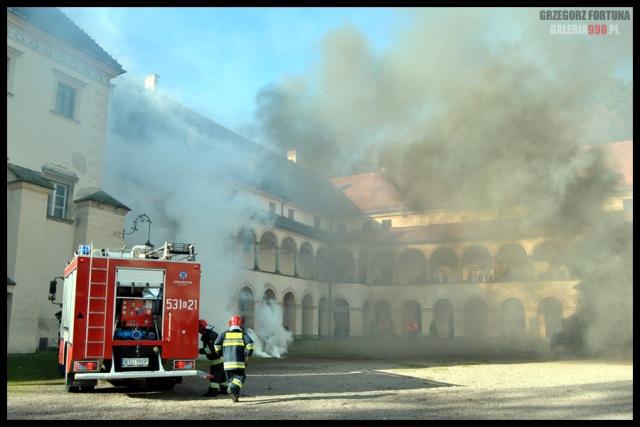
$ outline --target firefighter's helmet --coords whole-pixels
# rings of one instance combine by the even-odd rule
[[[208,324],[206,320],[202,319],[200,319],[199,322],[199,332],[202,333],[207,326]]]
[[[239,317],[241,316],[233,315],[229,321],[229,326],[242,326],[242,319]]]

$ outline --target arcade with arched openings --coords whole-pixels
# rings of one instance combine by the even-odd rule
[[[270,272],[276,272],[277,256],[277,241],[275,235],[267,230],[261,237],[261,241],[257,244],[258,250],[257,249],[258,257],[258,266],[261,271]]]
[[[454,336],[454,312],[452,303],[446,299],[440,299],[433,304],[433,318],[430,327],[430,335],[443,338],[443,337],[450,338]]]
[[[254,328],[255,311],[254,292],[248,287],[246,286],[241,289],[239,293],[238,306],[239,315],[244,318],[244,326],[247,328]]]
[[[341,298],[338,298],[333,301],[332,308],[334,319],[334,337],[348,337],[350,334],[350,316],[349,303],[345,300]]]
[[[483,246],[474,245],[466,249],[463,254],[462,261],[462,280],[465,282],[482,282],[487,281],[491,272],[493,262],[490,252]]]
[[[287,292],[283,298],[283,321],[282,323],[286,330],[291,331],[295,336],[296,330],[296,300],[294,294],[291,292]]]
[[[352,252],[345,248],[338,248],[333,253],[333,259],[334,281],[336,283],[354,283],[356,279],[355,262]]]
[[[402,324],[405,329],[405,332],[411,335],[412,333],[410,328],[410,324],[417,324],[417,334],[420,335],[422,334],[422,311],[420,306],[415,300],[410,300],[403,303],[401,307],[402,320]]]
[[[394,333],[393,324],[391,314],[391,308],[389,303],[385,301],[377,301],[374,306],[373,316],[374,328],[374,336],[392,336]]]
[[[330,329],[329,325],[330,321],[329,305],[326,297],[321,297],[318,304],[318,335],[321,337],[325,337],[329,336]]]
[[[299,277],[306,279],[312,279],[314,274],[314,262],[313,251],[311,246],[307,241],[301,245],[300,251],[298,255],[298,273]]]
[[[489,310],[486,302],[478,298],[472,298],[465,304],[464,311],[465,336],[474,339],[483,339],[489,337]]]
[[[369,265],[368,274],[371,285],[389,285],[393,284],[394,260],[392,252],[389,250],[376,250],[371,257]]]
[[[518,298],[507,298],[500,306],[500,321],[501,335],[504,337],[522,337],[526,335],[525,312],[523,303]]]
[[[407,249],[399,256],[397,267],[398,274],[397,275],[398,284],[403,285],[415,285],[425,283],[425,279],[426,261],[423,253],[415,249]]]
[[[495,276],[495,281],[522,281],[530,279],[528,259],[526,252],[522,246],[515,244],[508,244],[500,249],[496,255]]]
[[[537,311],[539,326],[538,332],[540,336],[550,339],[553,335],[562,329],[563,309],[562,303],[557,298],[551,297],[545,297],[539,302]]]
[[[459,281],[458,260],[456,253],[451,248],[445,247],[440,247],[433,252],[430,263],[431,267],[431,275],[432,273],[431,282],[434,283],[454,283]]]
[[[313,318],[314,314],[313,300],[311,294],[307,294],[303,297],[302,304],[302,323],[301,332],[303,336],[309,336],[314,335],[313,326]]]

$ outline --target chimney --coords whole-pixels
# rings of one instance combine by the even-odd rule
[[[287,151],[287,159],[295,163],[297,162],[297,151],[294,149]]]
[[[145,79],[145,89],[152,90],[150,91],[154,91],[156,90],[158,85],[159,75],[154,73],[155,74],[148,75]]]

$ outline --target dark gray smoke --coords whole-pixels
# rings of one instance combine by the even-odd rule
[[[496,37],[492,11],[473,10],[422,10],[412,11],[414,18],[411,27],[399,34],[393,47],[381,53],[374,51],[367,39],[358,29],[347,25],[326,36],[320,65],[304,75],[264,89],[258,96],[257,119],[269,143],[281,150],[298,148],[300,162],[323,171],[330,176],[382,169],[407,205],[417,210],[459,207],[488,209],[521,217],[519,230],[554,236],[565,241],[584,235],[601,242],[577,256],[569,245],[565,254],[581,266],[584,310],[589,313],[589,349],[604,349],[614,337],[618,343],[631,338],[631,258],[619,255],[628,249],[626,234],[616,231],[625,225],[601,209],[607,197],[615,192],[622,176],[606,166],[606,153],[597,146],[585,150],[585,144],[632,138],[631,84],[614,78],[618,66],[630,64],[632,24],[619,21],[621,35],[604,37],[550,35],[549,23],[538,20],[538,9],[526,9],[502,15],[525,30],[516,38]],[[593,297],[592,288],[602,287],[603,274],[617,291]]]

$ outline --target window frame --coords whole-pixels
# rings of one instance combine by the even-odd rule
[[[269,201],[269,212],[274,213],[276,213],[276,206],[277,206],[275,202]]]
[[[7,66],[7,96],[14,96],[13,86],[13,82],[15,73],[15,66],[17,58],[24,53],[8,45],[7,46],[7,58],[9,62]]]
[[[54,184],[54,189],[49,193],[47,203],[47,216],[49,217],[61,219],[67,219],[68,208],[69,194],[69,190],[70,188],[69,184],[58,182],[52,181],[53,186]],[[59,198],[58,189],[60,188],[64,188],[64,192],[62,208],[62,213],[61,217],[56,214],[56,210],[60,207],[57,206],[57,199]]]
[[[71,202],[74,194],[74,186],[78,181],[78,177],[60,170],[59,168],[52,165],[45,165],[42,169],[45,177],[54,185],[54,189],[50,191],[47,200],[47,218],[57,220],[71,221],[73,210]],[[66,186],[66,191],[62,217],[55,215],[55,199],[58,186]]]
[[[55,85],[54,86],[51,112],[59,116],[76,122],[80,122],[80,106],[82,94],[82,89],[87,86],[87,83],[77,79],[57,69],[53,69]],[[63,85],[69,87],[75,91],[75,97],[72,112],[72,116],[69,116],[58,110],[58,96],[60,85]]]

